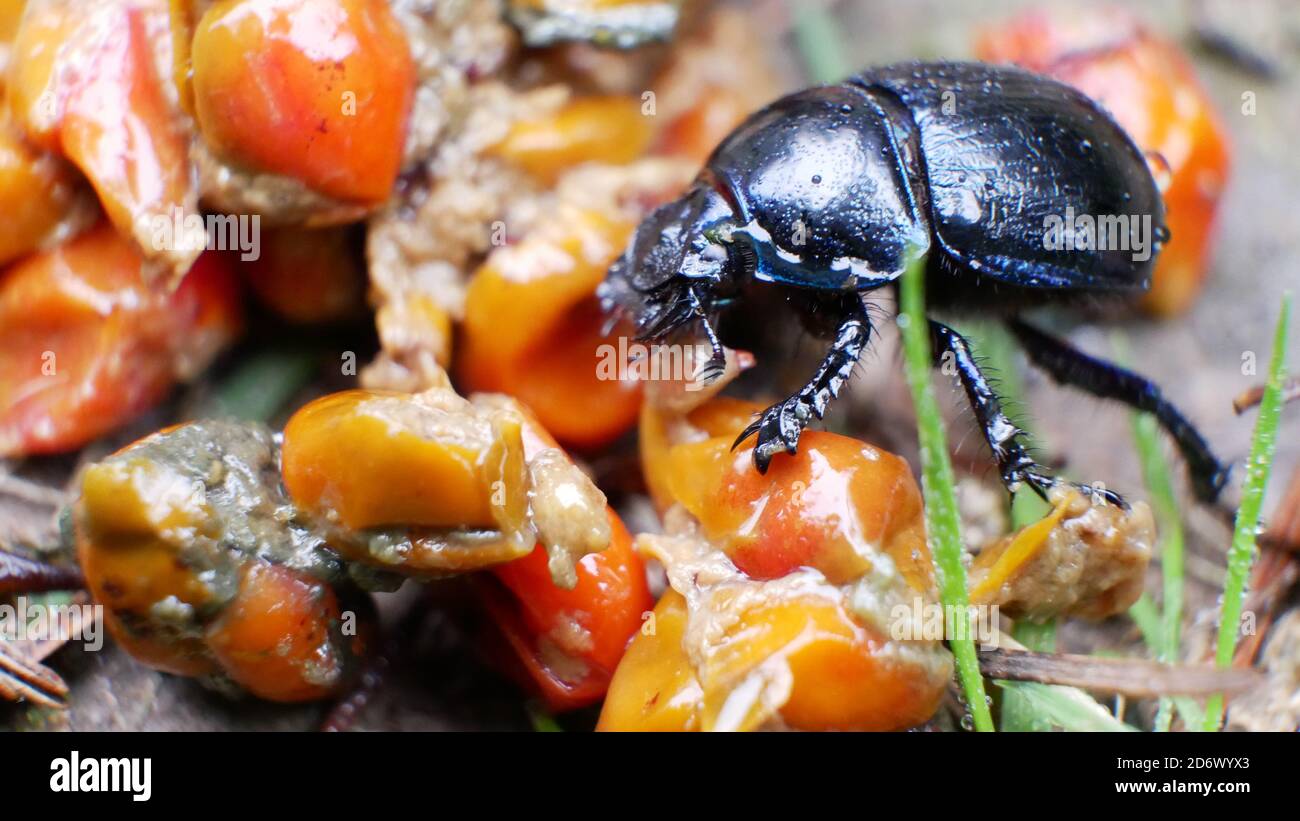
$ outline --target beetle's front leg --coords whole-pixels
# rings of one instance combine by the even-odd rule
[[[936,367],[945,367],[950,364],[955,370],[989,447],[998,465],[1004,485],[1013,492],[1023,484],[1027,485],[1046,500],[1047,491],[1060,482],[1032,458],[1021,439],[1026,434],[1005,415],[1000,400],[975,360],[967,340],[950,327],[930,319],[932,350]],[[1123,498],[1112,492],[1098,488],[1084,487],[1085,492],[1098,494],[1108,502],[1123,506]]]
[[[688,298],[695,314],[698,318],[709,342],[711,349],[710,359],[700,365],[694,375],[701,383],[707,384],[711,383],[721,376],[725,370],[726,366],[725,350],[710,321],[707,308],[693,286],[687,289]]]
[[[839,326],[834,340],[816,373],[797,393],[766,410],[742,432],[733,445],[733,449],[752,435],[758,434],[753,456],[755,466],[760,473],[766,473],[772,457],[779,452],[795,453],[801,433],[813,417],[822,419],[830,403],[840,392],[870,339],[871,327],[869,316],[859,297],[854,295],[848,314]]]

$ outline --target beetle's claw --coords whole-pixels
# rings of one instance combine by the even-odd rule
[[[51,564],[14,554],[0,549],[0,596],[11,594],[27,594],[50,591],[64,591],[79,590],[85,587],[85,579],[77,568]]]
[[[1011,483],[1007,483],[1009,488],[1017,487],[1022,484],[1026,485],[1044,501],[1049,501],[1049,491],[1058,484],[1059,480],[1054,477],[1040,471],[1032,469],[1013,475]]]
[[[1075,486],[1082,492],[1089,495],[1094,504],[1103,503],[1128,511],[1130,507],[1124,498],[1119,494],[1104,487],[1093,486],[1084,484],[1079,484]]]
[[[773,456],[781,452],[795,455],[802,431],[809,421],[811,414],[810,406],[797,394],[763,411],[755,421],[744,429],[733,445],[733,450],[752,435],[758,434],[753,456],[755,467],[760,473],[765,474]]]
[[[1077,482],[1068,482],[1072,487],[1089,498],[1093,505],[1108,504],[1126,511],[1131,508],[1121,495],[1100,484],[1091,485]]]
[[[731,450],[735,450],[747,439],[758,431],[762,421],[761,417],[756,419],[752,422],[741,432],[733,443]]]
[[[699,384],[707,386],[712,384],[722,377],[724,369],[709,367],[700,372],[698,379]]]
[[[1044,500],[1050,503],[1049,490],[1063,484],[1068,484],[1090,498],[1093,504],[1108,504],[1128,511],[1129,505],[1121,495],[1101,485],[1092,485],[1062,480],[1047,473],[1036,465],[1031,467],[1008,472],[1003,479],[1005,486],[1013,493],[1021,484],[1026,485]]]
[[[1004,471],[1002,477],[1003,483],[1009,493],[1013,494],[1022,486],[1027,486],[1041,498],[1045,501],[1049,501],[1048,492],[1059,483],[1058,479],[1045,472],[1033,462],[1029,462]]]
[[[726,362],[725,355],[721,355],[715,354],[699,368],[695,375],[696,381],[703,385],[707,385],[711,384],[723,376],[726,370]]]

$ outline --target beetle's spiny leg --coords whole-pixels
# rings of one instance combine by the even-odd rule
[[[1203,437],[1179,410],[1164,398],[1159,387],[1144,377],[1108,362],[1092,357],[1053,337],[1017,319],[1008,321],[1008,326],[1018,339],[1030,360],[1049,374],[1059,383],[1076,387],[1101,398],[1116,400],[1142,411],[1152,413],[1174,440],[1188,466],[1194,491],[1202,501],[1213,502],[1226,483],[1230,469],[1216,458]]]
[[[936,366],[946,365],[948,355],[999,469],[1003,483],[1012,493],[1024,483],[1046,500],[1050,489],[1060,482],[1033,459],[1021,439],[1026,434],[1008,418],[1002,408],[1002,403],[975,359],[967,340],[950,327],[930,319],[933,358]],[[1123,505],[1119,495],[1103,491],[1106,500]],[[1091,487],[1084,492],[1095,493]]]
[[[870,319],[865,314],[847,319],[838,329],[836,338],[816,373],[800,394],[811,407],[812,412],[819,419],[823,418],[832,400],[837,397],[852,375],[861,354],[867,347],[870,341],[871,329]]]
[[[871,325],[866,309],[855,299],[848,315],[840,324],[836,337],[815,374],[799,392],[766,410],[742,432],[733,445],[733,449],[756,433],[757,441],[754,451],[754,463],[760,473],[765,473],[772,457],[779,452],[795,453],[801,433],[813,417],[823,418],[832,399],[838,396],[870,339]]]

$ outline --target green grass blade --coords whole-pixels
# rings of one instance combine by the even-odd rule
[[[1000,714],[1000,729],[1004,732],[1051,732],[1055,727],[1052,716],[1041,711],[1038,704],[1018,687],[1002,687],[1003,693]],[[1018,620],[1012,629],[1012,637],[1030,650],[1041,652],[1055,652],[1057,621],[1051,620],[1041,623],[1036,623],[1026,620]]]
[[[1131,419],[1134,441],[1161,542],[1162,607],[1159,618],[1160,625],[1151,647],[1158,660],[1172,664],[1180,659],[1180,637],[1184,608],[1185,582],[1184,566],[1185,537],[1172,474],[1161,444],[1159,423],[1151,413],[1132,413]],[[1155,731],[1169,731],[1172,722],[1173,703],[1170,698],[1161,698],[1155,721]],[[1129,359],[1127,339],[1117,332],[1111,339],[1120,364],[1126,365]]]
[[[273,350],[258,353],[239,365],[217,388],[213,397],[200,415],[210,417],[231,417],[243,420],[267,422],[279,412],[291,398],[309,382],[315,370],[315,359],[310,353],[297,350]]]
[[[962,560],[964,551],[953,475],[943,423],[931,378],[932,358],[929,331],[924,302],[924,257],[918,255],[908,267],[901,284],[901,308],[898,320],[903,337],[905,370],[915,406],[920,448],[927,534],[939,584],[941,600],[948,613],[969,614],[966,574]],[[966,630],[949,641],[955,657],[958,675],[976,730],[993,731],[993,725],[971,631]]]
[[[1222,599],[1216,657],[1218,668],[1228,668],[1231,664],[1237,642],[1245,585],[1257,548],[1257,535],[1264,496],[1271,470],[1283,403],[1283,393],[1286,376],[1286,352],[1291,302],[1290,292],[1283,295],[1268,378],[1253,436],[1241,502],[1236,517],[1232,542],[1228,552],[1227,573]],[[1223,696],[1216,693],[1207,704],[1204,729],[1212,732],[1220,729],[1223,718]]]
[[[1016,622],[1017,633],[1014,637],[1029,650],[1048,653],[1055,652],[1056,646],[1056,621],[1037,623],[1026,620]]]
[[[1028,426],[1022,419],[1014,418],[1013,409],[1020,405],[1024,392],[1013,338],[1000,323],[984,322],[962,330],[981,357],[983,366],[997,381],[998,392],[1004,407],[1018,427],[1028,430]],[[1020,689],[1004,689],[1000,713],[1000,730],[1008,732],[1050,731],[1053,726],[1048,717],[1039,714],[1032,703],[1021,695]],[[1014,531],[1041,519],[1050,512],[1050,505],[1030,489],[1022,488],[1011,497],[1010,524]],[[1038,623],[1022,620],[1015,623],[1011,635],[1028,649],[1044,652],[1054,651],[1056,643],[1056,620]]]
[[[543,705],[530,701],[526,706],[526,710],[529,720],[534,732],[545,733],[560,733],[565,732],[555,718]]]
[[[1072,732],[1133,732],[1137,729],[1117,719],[1113,714],[1085,692],[1076,688],[1032,682],[1016,682],[999,680],[994,683],[1004,691],[1004,696],[1014,693],[1028,705],[1038,717],[1037,721]]]
[[[803,59],[808,77],[815,83],[831,83],[843,79],[852,72],[853,68],[844,53],[843,45],[839,35],[839,26],[818,2],[800,2],[794,12],[794,32],[799,51]]]
[[[1139,629],[1145,642],[1153,653],[1159,653],[1161,640],[1161,617],[1158,606],[1148,594],[1144,593],[1127,613]]]
[[[1145,592],[1129,610],[1129,615],[1142,633],[1145,642],[1153,655],[1159,656],[1163,639],[1162,617],[1159,608]],[[1182,696],[1171,696],[1169,700],[1180,715],[1186,728],[1193,731],[1198,730],[1204,722],[1204,712],[1193,698]],[[1156,724],[1159,728],[1160,716],[1158,711]]]

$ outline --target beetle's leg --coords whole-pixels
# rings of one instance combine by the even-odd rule
[[[711,355],[709,360],[700,367],[695,375],[703,384],[711,383],[722,375],[726,368],[725,351],[708,317],[708,313],[702,301],[694,288],[688,288],[688,297],[702,325],[711,347]]]
[[[660,339],[690,321],[695,311],[689,299],[676,294],[667,294],[651,303],[651,306],[637,324],[637,341]]]
[[[853,294],[847,307],[848,314],[838,327],[835,339],[814,376],[799,392],[766,410],[742,432],[733,445],[733,449],[753,434],[759,435],[753,456],[755,467],[764,474],[773,456],[779,452],[795,453],[801,433],[814,416],[822,419],[830,403],[840,392],[869,341],[871,332],[870,318],[858,294]]]
[[[1091,357],[1067,344],[1017,319],[1008,321],[1009,328],[1016,335],[1030,360],[1047,372],[1059,383],[1074,386],[1101,398],[1117,400],[1137,409],[1151,413],[1173,438],[1187,464],[1196,496],[1206,502],[1213,502],[1226,483],[1230,469],[1216,458],[1203,437],[1178,409],[1164,398],[1159,387],[1144,377],[1108,362]]]
[[[1047,499],[1047,492],[1057,481],[1030,456],[1021,440],[1024,433],[1004,413],[1001,402],[975,360],[967,340],[950,327],[930,319],[932,349],[935,365],[945,367],[951,363],[963,388],[989,447],[997,463],[1004,485],[1013,492],[1022,484],[1026,484],[1042,497]]]

